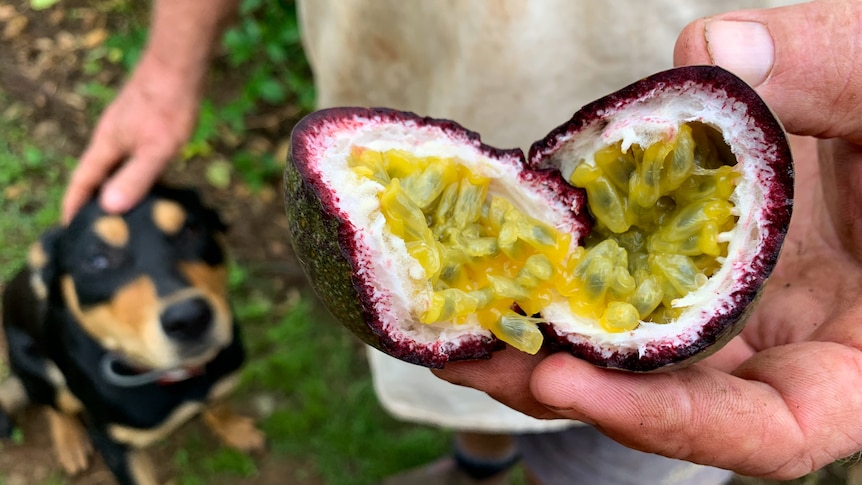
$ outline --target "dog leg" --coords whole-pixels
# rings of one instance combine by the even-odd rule
[[[133,480],[134,485],[158,485],[158,481],[155,467],[148,453],[143,450],[133,450],[128,453],[128,467]]]
[[[159,485],[158,476],[154,464],[145,450],[133,448],[115,441],[102,432],[91,430],[91,435],[94,445],[101,455],[117,481],[121,485]]]
[[[244,452],[251,452],[262,451],[265,447],[265,434],[256,427],[253,419],[236,414],[227,403],[219,403],[211,406],[203,412],[203,419],[206,424],[218,437],[224,444]]]
[[[29,400],[25,389],[20,379],[13,375],[4,380],[0,385],[0,407],[7,413],[11,415],[17,414],[28,404]]]
[[[76,417],[56,411],[52,408],[47,408],[51,436],[55,454],[60,464],[66,473],[70,475],[75,475],[85,470],[89,464],[89,457],[93,450],[84,427]]]
[[[15,376],[10,376],[0,384],[0,438],[10,438],[15,427],[13,416],[20,412],[28,403],[28,397],[21,381]]]

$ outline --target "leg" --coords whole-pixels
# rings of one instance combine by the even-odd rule
[[[265,447],[265,435],[255,425],[251,418],[235,414],[227,403],[222,402],[211,406],[203,412],[203,419],[206,424],[218,437],[224,444],[244,452],[251,452],[262,451]]]
[[[91,437],[95,446],[102,456],[106,464],[120,485],[159,485],[157,474],[152,462],[144,450],[130,448],[113,440],[100,431],[91,431]]]
[[[383,481],[383,485],[500,485],[508,483],[508,471],[520,460],[514,439],[510,435],[502,434],[467,432],[458,432],[454,439],[452,455],[390,477]]]
[[[11,416],[7,413],[0,407],[0,439],[7,438],[11,437],[15,428],[14,422]]]
[[[15,425],[13,417],[25,407],[28,403],[28,399],[25,388],[20,380],[15,375],[10,376],[0,384],[0,438],[10,438],[15,427]]]
[[[454,451],[454,456],[457,467],[460,472],[474,480],[490,483],[503,482],[507,471],[520,459],[513,436],[506,434],[497,434],[466,432],[460,432],[455,436]]]
[[[92,448],[84,427],[76,416],[65,414],[51,408],[46,408],[54,451],[59,463],[67,474],[74,475],[83,471],[89,466],[89,458],[92,452]]]
[[[16,375],[11,375],[0,383],[0,408],[6,413],[10,415],[15,415],[25,408],[29,403],[29,399],[25,388],[21,380]]]
[[[552,485],[562,483],[581,483],[593,485],[624,485],[647,484],[686,485],[720,485],[730,481],[733,475],[729,471],[671,459],[630,449],[608,438],[592,427],[584,425],[570,428],[560,432],[518,435],[516,439],[525,466],[530,474],[531,484]]]

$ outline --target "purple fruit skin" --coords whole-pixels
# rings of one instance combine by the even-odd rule
[[[361,264],[356,255],[363,254],[365,248],[357,247],[357,228],[348,222],[346,214],[337,212],[336,195],[325,186],[312,168],[316,156],[314,140],[323,125],[342,124],[346,130],[370,123],[402,123],[413,122],[425,126],[435,126],[462,139],[491,159],[516,158],[523,169],[521,180],[540,185],[564,198],[573,208],[585,208],[585,192],[567,184],[558,172],[550,169],[526,170],[524,153],[519,149],[502,150],[481,143],[479,135],[464,128],[453,121],[421,117],[411,113],[382,108],[333,108],[312,113],[299,122],[293,130],[285,177],[285,199],[291,236],[296,253],[314,289],[333,315],[364,342],[392,356],[414,364],[438,368],[450,361],[490,358],[492,352],[503,348],[505,344],[491,336],[477,335],[460,340],[456,343],[439,341],[425,346],[387,333],[378,313],[373,310],[374,283],[356,275]],[[589,229],[589,219],[585,211],[572,216],[585,234]]]
[[[791,217],[793,201],[794,174],[791,153],[783,127],[759,95],[743,81],[728,71],[715,66],[687,66],[657,73],[583,107],[569,120],[532,145],[529,152],[528,163],[533,168],[549,168],[548,158],[563,145],[562,139],[572,136],[597,123],[604,123],[604,118],[596,114],[616,111],[621,107],[657,92],[664,94],[692,83],[705,91],[724,91],[728,97],[746,105],[749,115],[763,134],[766,145],[773,148],[773,156],[765,161],[774,172],[765,203],[767,238],[745,276],[746,285],[738,288],[731,296],[734,305],[725,313],[711,317],[696,340],[683,347],[658,346],[650,348],[643,354],[636,352],[618,352],[608,357],[586,342],[574,342],[565,335],[561,335],[545,324],[543,330],[553,349],[567,351],[596,365],[640,372],[672,368],[693,363],[718,350],[741,331],[778,259]]]
[[[568,185],[548,159],[561,145],[561,139],[605,120],[597,114],[612,111],[656,91],[669,92],[680,86],[694,84],[705,90],[717,90],[744,104],[776,155],[768,163],[775,173],[766,202],[768,236],[761,251],[751,263],[746,285],[739,288],[731,295],[734,305],[724,313],[710,318],[695,341],[683,346],[652,346],[643,355],[637,351],[614,352],[609,357],[587,341],[558,333],[551,323],[540,324],[550,350],[567,352],[599,366],[638,372],[664,370],[690,364],[715,352],[740,332],[777,260],[788,227],[792,209],[793,171],[790,151],[783,128],[757,94],[741,80],[724,70],[713,66],[691,66],[665,71],[646,78],[585,106],[570,119],[531,147],[521,179],[542,180],[543,185],[572,199],[576,217],[586,232],[590,226],[584,191]],[[320,136],[321,126],[334,123],[351,129],[371,119],[436,126],[448,133],[457,134],[492,158],[516,157],[525,160],[520,149],[502,150],[482,144],[478,135],[449,120],[435,119],[384,108],[333,108],[312,113],[299,122],[293,130],[285,175],[285,199],[292,241],[301,263],[317,293],[336,318],[364,342],[404,361],[429,367],[442,367],[446,362],[470,359],[485,359],[506,345],[492,337],[477,336],[460,340],[455,346],[440,341],[430,345],[420,345],[387,333],[379,315],[372,310],[373,283],[355,276],[360,264],[355,255],[364,252],[354,241],[357,230],[336,209],[336,195],[326,188],[309,165],[315,158],[315,145],[308,140]]]

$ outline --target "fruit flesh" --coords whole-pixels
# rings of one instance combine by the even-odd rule
[[[543,308],[553,301],[567,301],[574,314],[597,322],[607,332],[631,331],[643,320],[662,322],[672,320],[680,310],[672,308],[672,300],[700,287],[727,251],[718,234],[732,226],[732,206],[728,199],[733,190],[734,171],[725,165],[705,126],[682,125],[672,139],[642,149],[633,145],[624,154],[617,143],[595,153],[595,165],[581,164],[571,176],[573,184],[585,188],[598,226],[582,247],[577,247],[570,236],[522,212],[492,187],[492,179],[473,172],[457,158],[412,156],[408,151],[393,149],[380,151],[354,146],[347,162],[356,175],[380,183],[379,204],[391,234],[403,240],[410,255],[421,264],[431,289],[427,303],[416,310],[419,321],[426,324],[475,322],[494,333],[496,337],[526,352],[535,353],[542,345],[542,335],[536,325]]]
[[[683,309],[673,306],[673,301],[703,286],[707,280],[721,265],[727,255],[727,242],[736,222],[736,211],[731,199],[738,175],[732,165],[736,162],[716,131],[701,123],[681,124],[672,136],[644,148],[634,144],[623,151],[620,142],[604,148],[594,154],[592,163],[581,162],[570,175],[571,184],[587,190],[589,208],[596,221],[593,231],[585,242],[587,257],[598,261],[584,264],[577,270],[588,274],[615,274],[616,286],[605,284],[598,290],[586,293],[587,300],[573,302],[573,311],[597,318],[607,332],[633,330],[640,321],[667,323],[677,318]]]

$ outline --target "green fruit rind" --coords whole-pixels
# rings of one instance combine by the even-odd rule
[[[367,317],[364,313],[357,293],[352,284],[353,269],[348,262],[350,256],[344,254],[339,244],[338,221],[324,209],[318,196],[304,183],[292,162],[292,154],[289,154],[284,177],[285,198],[291,239],[302,266],[317,293],[323,295],[327,295],[328,307],[331,313],[363,341],[373,341],[377,338],[364,322]]]

